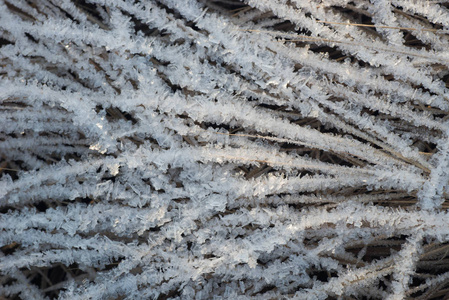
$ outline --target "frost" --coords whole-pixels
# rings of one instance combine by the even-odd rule
[[[350,299],[435,299],[447,291],[449,227],[448,205],[449,175],[448,8],[444,1],[192,0],[60,0],[0,0],[0,277],[0,298],[43,299]]]

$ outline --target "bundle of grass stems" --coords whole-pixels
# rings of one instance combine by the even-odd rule
[[[449,220],[448,211],[449,149],[449,1],[375,0],[136,0],[0,0],[0,299],[449,299]]]

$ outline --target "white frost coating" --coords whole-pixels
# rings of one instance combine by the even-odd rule
[[[100,0],[24,1],[0,0],[0,297],[30,299],[284,299],[372,298],[377,299],[432,298],[449,278],[446,261],[449,238],[449,218],[447,208],[449,173],[449,109],[448,70],[449,65],[448,8],[439,1],[410,1],[188,0]],[[358,27],[356,17],[371,22],[368,27]]]

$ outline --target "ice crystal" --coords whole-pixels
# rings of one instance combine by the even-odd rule
[[[448,247],[449,239],[448,190],[449,172],[449,6],[446,1],[358,0],[354,1],[244,0],[0,0],[0,296],[15,299],[280,299],[394,299],[413,298],[432,299],[445,295],[449,286]]]

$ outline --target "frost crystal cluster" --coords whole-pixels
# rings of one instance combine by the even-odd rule
[[[449,293],[449,7],[448,1],[402,0],[84,0],[0,0],[0,297],[17,299],[440,299]]]

